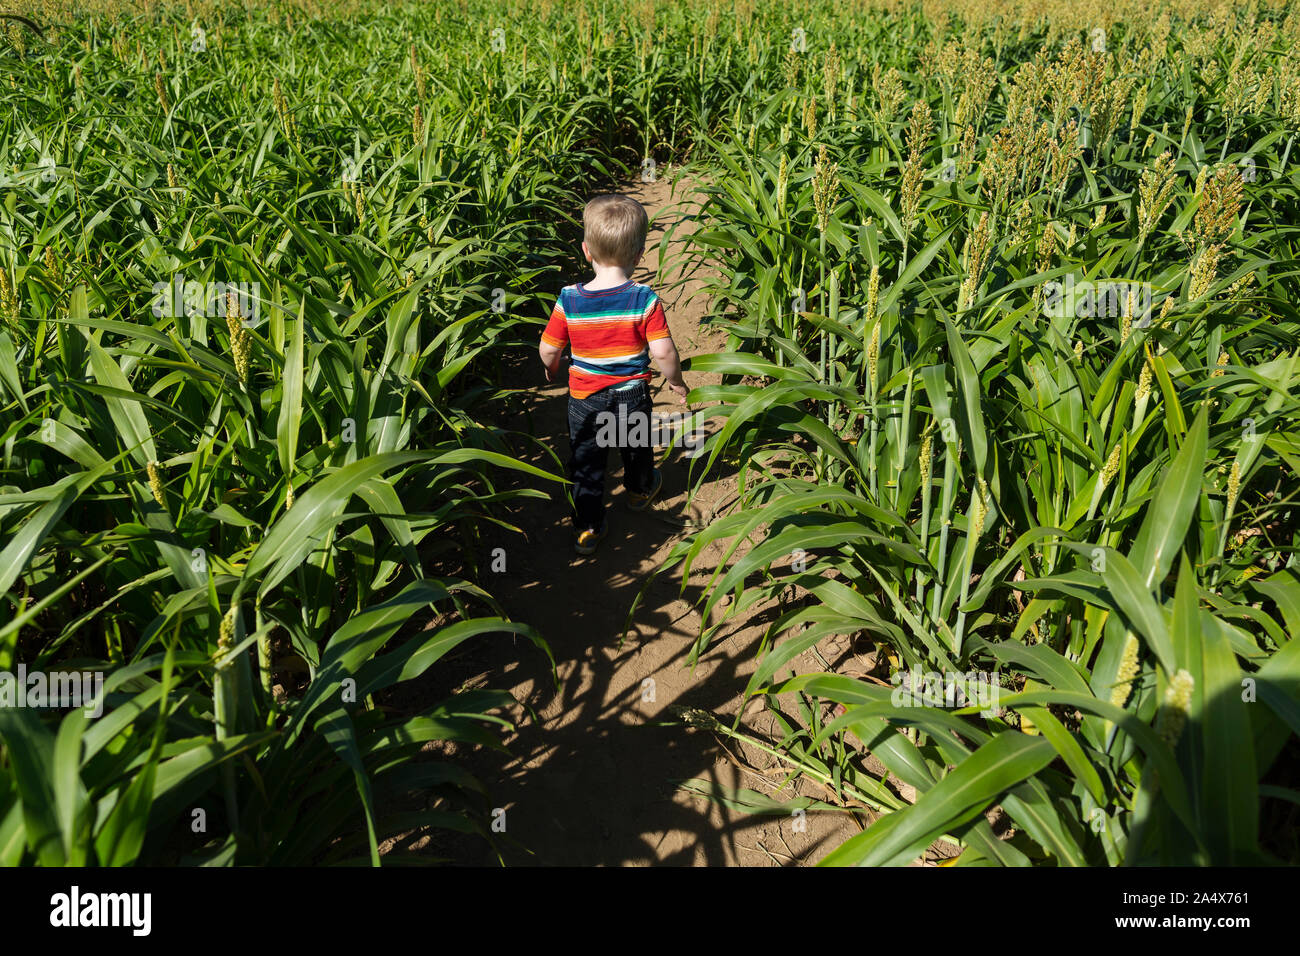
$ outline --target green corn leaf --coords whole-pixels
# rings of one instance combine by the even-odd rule
[[[125,450],[143,467],[157,458],[157,452],[149,425],[141,404],[120,366],[95,340],[89,341],[92,373],[100,384],[113,391],[105,396],[112,413],[112,419],[122,439]]]
[[[957,823],[984,809],[1002,794],[1043,768],[1055,757],[1055,751],[1046,741],[1016,734],[1000,734],[981,747],[918,799],[917,804],[882,819],[862,834],[863,839],[854,838],[826,857],[822,865],[900,865],[915,857],[917,846],[924,847]]]

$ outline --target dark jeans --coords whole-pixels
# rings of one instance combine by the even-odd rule
[[[631,493],[647,493],[653,485],[654,455],[651,416],[653,407],[648,382],[642,380],[626,391],[615,391],[616,386],[604,389],[583,399],[569,397],[568,416],[571,453],[569,470],[575,506],[574,519],[576,528],[599,530],[603,525],[605,473],[610,448],[618,448],[624,466],[624,488]]]

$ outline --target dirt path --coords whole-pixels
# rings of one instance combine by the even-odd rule
[[[492,548],[504,548],[507,569],[484,582],[511,616],[537,626],[555,655],[560,686],[554,686],[545,658],[525,642],[480,642],[453,662],[459,686],[505,688],[538,715],[535,723],[521,706],[514,715],[519,730],[506,740],[511,756],[486,753],[461,755],[506,813],[506,835],[521,846],[504,851],[507,864],[586,865],[801,865],[814,862],[858,830],[846,814],[811,814],[804,820],[746,815],[680,791],[678,783],[697,778],[725,788],[750,788],[784,800],[801,793],[825,799],[805,784],[776,791],[784,776],[775,759],[754,748],[729,742],[725,750],[710,731],[682,728],[669,708],[676,704],[705,709],[726,720],[734,716],[773,607],[764,607],[717,638],[693,672],[684,664],[700,628],[700,616],[692,603],[706,574],[696,573],[683,600],[677,574],[659,577],[636,614],[626,642],[618,644],[632,599],[681,534],[671,523],[685,515],[702,522],[734,496],[736,483],[731,475],[711,475],[688,509],[686,499],[687,462],[677,450],[664,468],[666,486],[653,515],[626,510],[617,455],[611,454],[607,492],[609,533],[593,558],[575,556],[564,497],[528,501],[509,516],[524,532],[485,534],[481,565],[487,568]],[[675,341],[684,357],[720,350],[726,342],[698,326],[707,306],[696,279],[674,287],[682,275],[681,238],[695,228],[696,206],[684,179],[674,190],[668,174],[656,182],[630,185],[625,192],[642,202],[653,220],[646,256],[634,277],[660,290]],[[567,460],[566,389],[560,386],[538,388],[528,400],[526,421],[502,423],[537,436]],[[751,702],[745,728],[768,739],[773,717]],[[660,377],[655,378],[657,414],[682,411]],[[663,273],[657,273],[665,229],[676,222],[674,240],[667,248]],[[689,385],[717,384],[719,376],[686,373]],[[716,550],[700,563],[710,571],[720,556]],[[483,862],[495,862],[479,843],[474,845]],[[543,378],[536,358],[526,374]],[[538,453],[531,461],[552,468]],[[799,669],[816,667],[811,656]]]

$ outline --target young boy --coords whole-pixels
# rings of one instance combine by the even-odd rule
[[[689,390],[681,376],[680,361],[658,296],[648,286],[631,281],[630,275],[642,257],[649,222],[642,205],[628,197],[613,194],[594,197],[585,207],[583,253],[595,272],[592,280],[563,288],[540,340],[539,353],[550,381],[554,379],[566,344],[571,350],[568,417],[571,452],[569,476],[574,485],[576,553],[591,555],[606,532],[603,498],[609,447],[618,447],[624,468],[624,482],[631,510],[644,510],[661,490],[663,477],[655,467],[651,433],[650,357],[684,404]],[[632,427],[640,415],[645,424]]]

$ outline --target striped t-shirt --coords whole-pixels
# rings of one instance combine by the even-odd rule
[[[568,286],[561,291],[542,337],[545,343],[558,348],[570,346],[572,358],[569,379],[571,396],[581,399],[610,386],[634,380],[651,378],[648,342],[669,337],[670,333],[660,299],[649,286],[629,280],[619,286],[589,292],[580,284]]]

